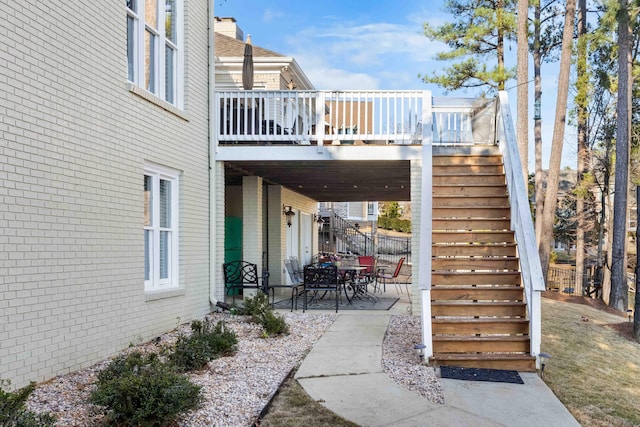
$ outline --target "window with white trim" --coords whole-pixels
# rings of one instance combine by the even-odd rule
[[[127,10],[127,48],[128,80],[172,104],[181,107],[182,102],[183,34],[183,0],[126,0]]]
[[[169,169],[146,164],[144,172],[144,207],[145,291],[161,290],[178,287],[178,172]]]

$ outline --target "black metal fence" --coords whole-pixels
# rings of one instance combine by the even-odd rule
[[[411,263],[411,237],[397,236],[391,236],[368,232],[361,232],[356,222],[352,223],[335,214],[330,219],[323,224],[319,231],[319,241],[320,251],[326,253],[349,253],[359,255],[372,255],[378,257],[378,260],[388,263],[396,263],[402,257],[406,258],[405,262]]]
[[[547,289],[555,289],[566,294],[595,297],[600,295],[601,284],[602,280],[601,269],[598,269],[594,266],[587,266],[578,281],[576,281],[576,267],[571,265],[561,265],[563,266],[549,267],[547,282]]]

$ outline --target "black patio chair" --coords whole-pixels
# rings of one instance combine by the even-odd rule
[[[232,295],[232,304],[235,304],[235,294],[244,289],[253,289],[269,294],[259,285],[259,277],[256,264],[245,261],[233,261],[223,264],[223,270],[226,295]]]
[[[336,313],[338,312],[338,308],[340,295],[339,290],[340,286],[340,282],[338,279],[338,269],[335,265],[325,266],[325,267],[313,265],[304,266],[303,273],[303,313],[307,309],[309,293],[313,293],[313,298],[317,298],[320,293],[335,292],[335,305]]]

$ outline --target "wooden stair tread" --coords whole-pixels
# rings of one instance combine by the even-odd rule
[[[527,304],[522,301],[480,301],[476,302],[472,301],[466,301],[456,300],[454,301],[432,301],[432,305],[436,305],[445,306],[449,305],[464,306],[486,306],[501,305],[522,306]]]
[[[514,323],[516,324],[527,323],[530,321],[528,319],[518,318],[492,318],[490,319],[486,318],[480,319],[458,318],[432,318],[432,323],[463,324],[469,323],[470,322],[482,324],[483,323]]]
[[[530,341],[530,337],[525,335],[483,336],[455,336],[433,335],[433,341],[461,342],[474,341]]]
[[[439,360],[479,360],[483,359],[487,360],[498,359],[520,359],[531,360],[535,361],[536,357],[529,354],[503,353],[491,353],[469,354],[438,353],[434,353],[433,358]]]
[[[515,272],[516,271],[445,271],[441,272],[437,271],[434,271],[433,274],[444,275],[444,276],[448,275],[452,276],[461,275],[467,275],[471,274],[478,275],[502,275],[506,276],[511,275],[519,275],[520,273],[519,271]]]

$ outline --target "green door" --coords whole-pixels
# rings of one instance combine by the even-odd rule
[[[238,260],[242,260],[242,217],[235,217],[227,216],[225,219],[225,252],[224,263]],[[234,289],[235,295],[239,294],[239,289]]]

